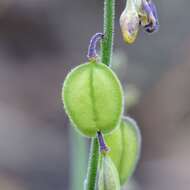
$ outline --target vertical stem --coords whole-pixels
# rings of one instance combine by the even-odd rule
[[[98,165],[99,155],[99,151],[98,140],[97,138],[93,138],[91,141],[90,154],[89,161],[88,165],[89,163],[87,174],[87,178],[85,182],[85,190],[95,190],[96,182],[97,171]]]
[[[83,184],[82,180],[83,180],[86,174],[86,166],[87,156],[88,158],[87,152],[86,139],[84,139],[81,135],[77,133],[73,127],[71,126],[69,129],[70,141],[71,147],[70,156],[71,160],[70,161],[70,180],[71,178],[70,185],[70,189],[73,190],[81,189],[83,188]]]
[[[102,63],[107,64],[105,65],[110,65],[111,63],[112,54],[113,46],[114,29],[115,11],[115,0],[105,0],[104,3],[104,38],[102,42],[101,56]]]
[[[110,65],[111,61],[113,46],[113,36],[114,28],[115,8],[115,0],[104,0],[104,38],[102,42],[101,51],[101,60],[103,64]],[[99,156],[99,146],[97,137],[91,140],[91,148],[87,176],[85,187],[85,190],[95,190],[96,184],[96,180],[98,164]]]

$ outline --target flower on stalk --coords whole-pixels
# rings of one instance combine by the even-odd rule
[[[141,10],[139,15],[141,19],[140,20],[140,25],[144,27],[145,31],[149,33],[156,32],[158,30],[159,26],[157,10],[155,4],[151,1],[153,0],[142,0],[142,5]]]
[[[120,19],[120,23],[121,29],[123,36],[124,41],[125,41],[130,44],[132,44],[135,40],[138,34],[139,28],[139,21],[140,23],[138,12],[136,8],[135,1],[133,0],[127,0],[126,7],[122,14],[121,13]]]
[[[124,41],[125,41],[130,44],[134,43],[138,34],[139,28],[141,26],[144,28],[146,32],[151,33],[157,31],[159,27],[158,17],[156,7],[152,0],[127,0],[126,7],[122,14],[121,13],[120,22],[121,30],[123,35]]]

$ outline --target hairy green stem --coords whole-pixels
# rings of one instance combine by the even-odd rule
[[[115,11],[115,0],[105,0],[104,3],[104,38],[102,42],[101,55],[101,59],[102,63],[107,64],[105,65],[110,65],[112,56],[113,45],[114,29]]]
[[[102,63],[109,66],[111,62],[112,53],[113,47],[113,38],[114,28],[115,8],[115,0],[104,0],[104,39],[102,40],[101,49],[101,59]],[[98,166],[99,154],[99,146],[97,137],[91,140],[91,148],[89,160],[89,164],[88,168],[87,177],[86,181],[85,190],[95,190],[96,186],[96,179]]]
[[[85,186],[85,190],[95,190],[96,182],[97,170],[98,166],[99,154],[99,147],[98,140],[97,138],[93,138],[91,141],[90,154],[89,161],[88,165],[87,178],[85,182],[86,183]]]

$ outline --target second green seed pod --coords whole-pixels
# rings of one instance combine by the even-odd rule
[[[119,175],[121,184],[122,185],[128,181],[128,180],[132,175],[134,171],[138,161],[140,155],[141,145],[141,137],[140,132],[136,123],[134,120],[128,117],[124,117],[119,128],[114,131],[110,134],[105,136],[105,140],[107,145],[109,146],[110,150],[109,154],[115,165],[118,170]]]

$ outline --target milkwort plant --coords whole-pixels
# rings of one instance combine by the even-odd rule
[[[111,61],[113,45],[114,22],[115,16],[115,0],[105,0],[104,7],[104,29],[103,33],[97,33],[91,38],[88,50],[87,58],[87,62],[76,67],[69,73],[64,81],[62,92],[62,98],[65,110],[70,120],[77,131],[82,135],[91,138],[91,143],[87,175],[84,181],[84,190],[119,190],[129,179],[132,175],[138,162],[141,148],[141,137],[138,126],[134,120],[123,115],[124,107],[123,90],[120,82],[118,78],[111,68]],[[150,0],[127,0],[125,8],[120,18],[120,25],[124,41],[129,44],[135,43],[140,27],[146,32],[151,33],[157,31],[159,26],[157,13],[155,4]],[[101,55],[100,58],[96,51],[98,41],[101,41]]]

